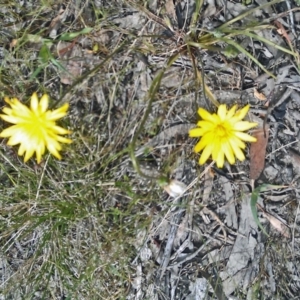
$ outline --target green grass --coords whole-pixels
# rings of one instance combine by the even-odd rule
[[[105,175],[97,175],[97,170],[86,172],[84,165],[88,168],[90,155],[86,157],[73,155],[71,149],[65,155],[65,162],[59,162],[50,157],[43,166],[37,166],[33,163],[25,166],[17,159],[11,165],[1,163],[1,169],[6,171],[2,176],[3,187],[1,191],[1,244],[2,254],[6,259],[9,265],[18,261],[17,270],[11,270],[12,274],[7,270],[8,281],[4,290],[9,295],[15,295],[16,290],[11,288],[18,278],[21,282],[19,294],[30,300],[35,293],[41,291],[47,295],[43,299],[63,293],[67,296],[84,299],[101,297],[106,298],[116,298],[117,293],[124,294],[128,287],[131,275],[130,264],[132,244],[135,230],[134,226],[140,217],[136,210],[136,205],[130,205],[131,201],[137,202],[140,197],[131,190],[128,183],[117,184],[113,179],[110,183]],[[120,197],[124,198],[114,204],[109,196],[109,189],[117,189]],[[10,256],[13,249],[18,252],[18,259]],[[109,286],[111,282],[116,282],[113,289]],[[107,185],[101,184],[101,180],[105,180]],[[118,202],[123,204],[118,208]],[[23,255],[19,250],[24,249]],[[68,165],[69,160],[74,163]],[[20,243],[20,249],[16,247]]]
[[[62,299],[122,299],[129,289],[133,271],[130,264],[135,254],[134,244],[137,228],[147,227],[149,222],[143,206],[140,202],[148,197],[133,189],[133,181],[118,171],[122,166],[124,155],[122,147],[127,131],[122,128],[123,137],[119,128],[109,129],[110,111],[100,120],[96,113],[81,105],[80,110],[76,108],[79,101],[74,90],[71,97],[75,98],[71,104],[70,116],[63,121],[64,125],[72,129],[73,145],[64,148],[62,162],[46,155],[44,161],[38,166],[33,159],[25,165],[17,155],[17,148],[6,147],[4,139],[1,143],[0,176],[1,180],[0,191],[0,234],[2,274],[1,293],[7,299]],[[49,93],[53,100],[60,98],[66,89],[56,84],[57,78],[56,67],[51,60],[39,56],[45,29],[39,30],[37,25],[54,18],[56,12],[54,2],[45,6],[40,3],[32,10],[20,7],[24,18],[18,17],[13,6],[7,6],[7,11],[14,22],[7,21],[5,29],[14,24],[29,19],[31,24],[15,32],[13,37],[18,40],[16,47],[5,50],[5,56],[0,67],[1,85],[1,96],[14,96],[27,103],[32,92]],[[82,27],[80,19],[72,25]],[[55,59],[55,47],[51,47],[52,55]],[[50,8],[52,15],[50,19],[47,14]],[[4,37],[3,42],[13,41]],[[39,73],[34,72],[43,64]],[[117,96],[112,95],[111,102]],[[119,71],[115,76],[121,77]],[[120,122],[126,125],[125,119]],[[112,84],[107,79],[107,85]]]

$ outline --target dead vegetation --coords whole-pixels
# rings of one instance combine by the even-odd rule
[[[300,110],[299,83],[299,42],[300,14],[297,1],[248,2],[198,1],[71,1],[67,3],[31,1],[0,3],[0,81],[2,105],[4,96],[14,96],[27,103],[32,92],[49,93],[53,107],[65,102],[70,102],[70,113],[63,124],[72,130],[73,144],[64,148],[62,162],[47,156],[39,166],[33,160],[24,165],[15,148],[8,147],[1,139],[0,182],[0,257],[1,299],[273,299],[299,299],[299,275],[300,240],[299,231],[299,180],[300,176],[299,131]],[[260,123],[261,130],[269,128],[265,158],[259,150],[249,153],[245,162],[219,169],[212,166],[199,167],[188,132],[197,120],[196,111],[200,106],[213,111],[217,103],[251,105],[250,119]],[[161,177],[181,182],[181,188],[188,187],[184,195],[175,198],[169,196],[157,182]],[[251,178],[255,180],[253,193],[249,176],[255,157],[258,171]]]

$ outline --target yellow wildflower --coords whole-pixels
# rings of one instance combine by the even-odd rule
[[[254,123],[246,121],[241,121],[246,115],[250,107],[249,104],[236,112],[237,106],[235,105],[229,110],[227,110],[226,105],[222,104],[218,108],[217,114],[211,114],[203,108],[199,108],[198,113],[202,119],[202,120],[197,123],[198,128],[191,129],[189,132],[189,137],[201,137],[200,141],[195,145],[194,151],[197,153],[203,150],[199,161],[200,165],[204,164],[211,155],[213,160],[217,163],[217,167],[223,168],[225,156],[231,165],[235,163],[235,157],[241,161],[245,159],[244,152],[240,149],[245,149],[246,145],[243,141],[250,142],[255,142],[257,139],[243,132],[257,126],[257,123]]]
[[[69,134],[71,132],[57,125],[55,121],[67,115],[68,104],[65,104],[61,107],[52,111],[48,110],[49,98],[47,94],[43,95],[39,102],[37,94],[34,92],[31,98],[30,108],[21,103],[17,98],[11,98],[5,97],[5,102],[10,105],[11,108],[7,107],[2,108],[4,114],[0,114],[0,117],[7,122],[14,124],[1,132],[0,137],[9,138],[7,144],[13,146],[19,144],[18,155],[22,156],[25,152],[24,162],[28,161],[36,151],[36,158],[38,163],[40,163],[42,155],[45,153],[46,147],[56,158],[61,159],[59,152],[62,148],[60,143],[72,143],[70,139],[60,136],[61,135]]]

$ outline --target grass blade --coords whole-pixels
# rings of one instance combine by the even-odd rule
[[[276,76],[274,75],[265,68],[258,60],[242,47],[239,44],[232,40],[227,38],[223,38],[221,37],[218,39],[226,43],[231,45],[241,52],[242,53],[249,57],[252,61],[258,65],[261,69],[271,77],[276,78]]]
[[[251,199],[250,204],[253,217],[257,225],[263,232],[266,236],[269,236],[260,222],[258,218],[257,205],[256,205],[258,200],[259,194],[262,192],[269,191],[275,189],[279,189],[284,187],[286,186],[281,186],[268,184],[265,184],[261,185],[255,189],[254,190],[251,195]]]

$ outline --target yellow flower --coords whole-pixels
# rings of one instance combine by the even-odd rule
[[[198,113],[202,119],[202,120],[197,123],[198,128],[191,129],[189,132],[189,137],[201,137],[200,141],[195,145],[194,151],[197,153],[203,150],[199,161],[200,165],[204,164],[211,155],[213,160],[217,163],[217,167],[223,168],[225,156],[231,165],[235,163],[235,157],[241,161],[245,159],[244,152],[240,149],[245,149],[246,145],[243,141],[250,142],[255,142],[257,139],[243,132],[257,126],[257,123],[254,123],[246,121],[241,121],[246,115],[250,107],[249,104],[240,110],[236,111],[237,107],[236,105],[227,111],[226,105],[222,104],[218,108],[217,114],[211,114],[203,108],[199,108]]]
[[[69,134],[69,131],[59,126],[57,126],[55,121],[67,115],[68,103],[53,111],[47,110],[49,101],[48,95],[43,95],[39,102],[36,92],[32,94],[30,108],[21,103],[17,98],[8,99],[6,96],[5,101],[12,108],[4,107],[3,112],[0,116],[2,119],[10,123],[15,124],[5,129],[0,133],[0,137],[9,138],[7,144],[12,146],[20,144],[18,155],[22,156],[25,152],[24,162],[28,161],[36,151],[36,158],[38,163],[40,163],[42,155],[45,153],[46,147],[56,158],[61,159],[59,152],[62,148],[60,143],[72,143],[70,139],[60,136],[61,135]]]

